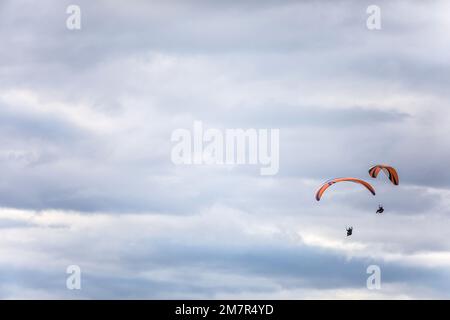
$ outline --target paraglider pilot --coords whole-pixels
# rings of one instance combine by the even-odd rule
[[[379,205],[379,207],[377,211],[375,212],[378,214],[380,214],[384,212],[384,209],[382,205]]]
[[[347,236],[351,236],[352,235],[353,227],[350,227],[346,229],[347,233]]]

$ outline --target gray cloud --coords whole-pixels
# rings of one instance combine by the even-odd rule
[[[193,1],[161,1],[79,1],[82,11],[82,30],[71,32],[65,26],[67,2],[1,1],[0,6],[0,154],[0,228],[6,236],[0,247],[0,297],[125,298],[213,298],[227,295],[269,297],[275,296],[308,297],[308,290],[321,297],[332,297],[339,290],[355,298],[364,291],[366,266],[380,263],[387,286],[381,297],[448,297],[446,227],[450,174],[445,165],[450,161],[448,73],[448,34],[437,30],[448,30],[446,1],[424,5],[420,2],[382,2],[382,31],[368,31],[365,23],[367,2],[300,1]],[[280,173],[273,177],[261,177],[257,167],[175,166],[170,160],[172,130],[191,128],[194,120],[202,120],[207,128],[280,128]],[[319,204],[313,197],[319,183],[336,176],[353,176],[369,180],[378,191],[375,198],[352,186],[335,186]],[[84,266],[86,288],[81,295],[64,289],[65,267],[76,260]],[[388,163],[399,169],[401,184],[395,188],[382,175],[375,181],[368,176],[367,169],[375,163]],[[352,224],[356,230],[351,239],[341,239],[345,226]],[[380,218],[373,213],[379,202],[386,206],[386,214]],[[11,213],[8,208],[25,210]]]

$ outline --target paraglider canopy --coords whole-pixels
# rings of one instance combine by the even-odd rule
[[[347,177],[343,178],[338,178],[332,179],[326,182],[320,187],[316,193],[316,200],[319,202],[324,192],[332,185],[339,182],[346,182],[344,181],[360,184],[370,191],[374,196],[375,194],[375,190],[370,184],[363,180],[355,178],[350,177]]]
[[[399,185],[399,178],[396,169],[390,166],[384,165],[375,165],[368,170],[369,174],[372,178],[376,178],[381,170],[382,171],[383,171],[389,179],[394,185]]]

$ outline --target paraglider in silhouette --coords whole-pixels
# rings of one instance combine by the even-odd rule
[[[363,185],[366,188],[374,195],[375,195],[375,190],[370,184],[363,180],[355,178],[350,177],[347,177],[343,178],[337,178],[329,180],[322,185],[318,190],[316,193],[316,200],[319,202],[324,192],[332,185],[339,182],[343,182],[345,181],[352,182]]]
[[[389,179],[394,185],[399,185],[399,178],[396,169],[390,166],[384,165],[375,165],[369,169],[369,175],[373,178],[377,178],[378,175],[380,171],[383,171]]]
[[[374,166],[369,169],[369,175],[373,178],[377,178],[378,175],[380,171],[383,171],[385,174],[394,185],[399,185],[399,177],[397,172],[395,168],[391,167],[392,166],[378,164]],[[375,213],[380,214],[384,212],[384,209],[382,205],[379,205],[379,207]]]
[[[379,207],[377,211],[375,212],[378,214],[380,214],[384,212],[384,209],[382,205],[379,205]]]
[[[347,236],[351,236],[352,235],[353,227],[348,227],[350,228],[346,228],[347,234]]]

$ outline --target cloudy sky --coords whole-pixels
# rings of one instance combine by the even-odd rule
[[[450,298],[450,125],[450,26],[450,4],[445,1],[189,1],[44,1],[0,0],[0,298],[128,299],[241,298],[306,299]],[[171,161],[172,131],[181,128],[191,129],[195,120],[209,128],[280,129],[280,167],[277,176],[260,176],[259,166],[176,165]],[[378,192],[376,198],[354,185],[333,186],[319,203],[313,197],[321,182],[340,175],[369,179]],[[388,163],[398,168],[401,185],[395,188],[382,174],[376,181],[367,176],[367,169],[374,163]],[[82,290],[66,289],[66,267],[77,264],[82,270]],[[68,30],[66,8],[73,3],[81,7],[81,30]],[[381,267],[381,290],[368,290],[366,268],[372,264]],[[367,30],[368,5],[381,7],[381,30]],[[379,203],[386,205],[382,217],[374,213]],[[352,225],[355,233],[347,239],[344,227]]]

